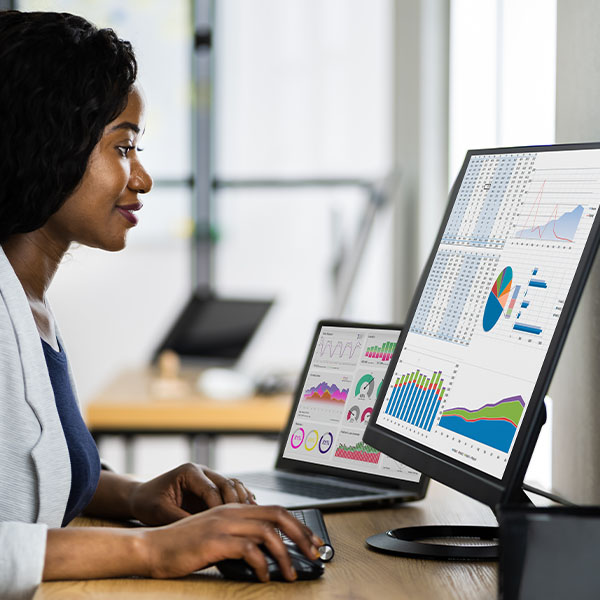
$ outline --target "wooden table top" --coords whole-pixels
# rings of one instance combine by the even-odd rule
[[[155,580],[136,578],[42,583],[33,600],[110,599],[164,599],[185,600],[195,598],[243,599],[330,600],[365,600],[394,598],[394,600],[480,600],[497,598],[497,563],[444,562],[404,558],[372,552],[366,548],[364,541],[368,536],[397,527],[424,524],[460,524],[495,525],[495,519],[487,507],[439,484],[432,483],[425,500],[399,507],[368,510],[351,510],[325,513],[325,520],[335,552],[335,557],[327,566],[323,578],[308,582],[255,584],[229,581],[223,579],[214,567],[205,570],[198,574],[175,580]],[[77,519],[79,525],[100,524],[96,521]]]
[[[105,430],[117,432],[121,430],[141,430],[204,431],[217,433],[226,431],[279,432],[287,422],[291,403],[291,395],[257,396],[235,400],[218,400],[209,398],[199,393],[194,385],[197,372],[184,371],[179,382],[160,381],[150,369],[124,371],[107,387],[87,404],[85,411],[85,420],[90,431]]]

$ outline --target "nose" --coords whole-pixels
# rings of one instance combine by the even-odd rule
[[[129,182],[129,188],[139,193],[143,194],[147,193],[152,189],[153,183],[152,177],[150,175],[139,161],[136,162],[132,169]]]

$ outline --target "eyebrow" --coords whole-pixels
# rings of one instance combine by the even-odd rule
[[[135,133],[137,134],[141,131],[140,130],[139,126],[131,122],[126,121],[124,122],[118,123],[118,124],[112,127],[109,131],[111,132],[123,129],[124,130],[131,130]]]

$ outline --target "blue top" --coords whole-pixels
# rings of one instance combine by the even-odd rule
[[[62,348],[58,352],[42,339],[42,344],[60,420],[64,433],[68,449],[71,465],[71,488],[62,524],[63,527],[83,511],[92,499],[98,484],[100,473],[100,463],[98,451],[95,443],[83,420],[71,385],[66,354]]]

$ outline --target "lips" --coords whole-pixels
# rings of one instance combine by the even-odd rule
[[[128,221],[134,225],[138,224],[138,219],[133,213],[140,210],[143,205],[140,201],[127,205],[117,205],[116,208],[121,215]]]

